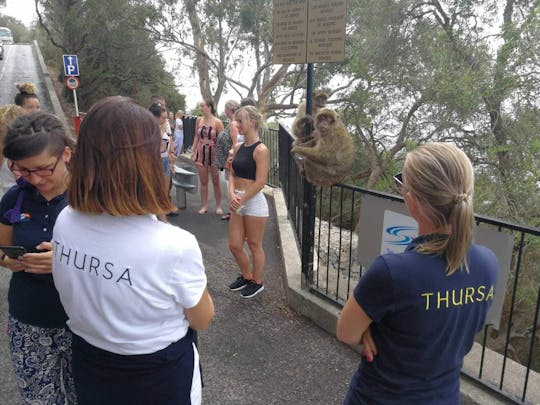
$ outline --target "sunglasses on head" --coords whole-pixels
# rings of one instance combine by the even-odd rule
[[[393,176],[394,181],[399,191],[399,192],[403,194],[403,193],[408,191],[407,187],[404,185],[403,180],[403,174],[404,173],[400,172]]]

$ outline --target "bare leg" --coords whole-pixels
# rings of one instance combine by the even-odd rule
[[[247,242],[253,258],[253,280],[258,284],[263,284],[263,275],[265,260],[265,253],[262,244],[265,226],[267,219],[266,217],[245,216],[244,219],[245,229],[247,238]]]
[[[219,170],[218,172],[217,166],[213,165],[210,169],[212,178],[213,185],[214,195],[216,202],[216,212],[218,215],[222,215],[223,213],[221,206],[221,199],[222,199],[220,183],[219,174]]]
[[[244,248],[245,237],[244,222],[245,217],[240,216],[233,212],[231,212],[231,216],[229,224],[229,248],[235,259],[245,280],[249,280],[253,278],[250,269],[249,258],[248,254]]]
[[[208,186],[209,168],[205,166],[201,166],[197,165],[198,172],[199,176],[201,191],[200,189],[201,201],[201,209],[199,210],[199,214],[203,214],[206,213],[208,204]]]

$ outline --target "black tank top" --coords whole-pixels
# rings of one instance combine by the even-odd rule
[[[232,165],[234,172],[235,176],[246,179],[255,180],[256,174],[256,163],[253,157],[253,153],[255,149],[262,141],[258,141],[250,146],[245,146],[244,142],[240,146],[233,160]]]

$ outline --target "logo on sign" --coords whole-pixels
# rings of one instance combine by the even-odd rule
[[[391,253],[400,253],[404,251],[406,247],[418,234],[418,226],[416,222],[412,217],[389,210],[385,210],[384,215],[383,230],[380,254]]]

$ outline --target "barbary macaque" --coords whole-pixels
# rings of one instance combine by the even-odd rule
[[[314,122],[314,130],[311,140],[300,144],[293,145],[292,152],[297,163],[303,175],[313,184],[321,186],[326,186],[334,184],[343,180],[349,172],[353,162],[355,152],[354,143],[351,136],[348,132],[335,111],[328,109],[321,109],[315,117]]]
[[[296,138],[294,145],[303,143],[311,139],[311,136],[306,135],[305,127],[308,123],[312,124],[312,117],[316,116],[319,110],[326,105],[327,98],[327,94],[323,90],[318,90],[313,93],[312,115],[306,115],[306,103],[304,100],[298,107],[297,114],[295,120],[293,124],[293,133]],[[311,131],[313,131],[313,127]]]

